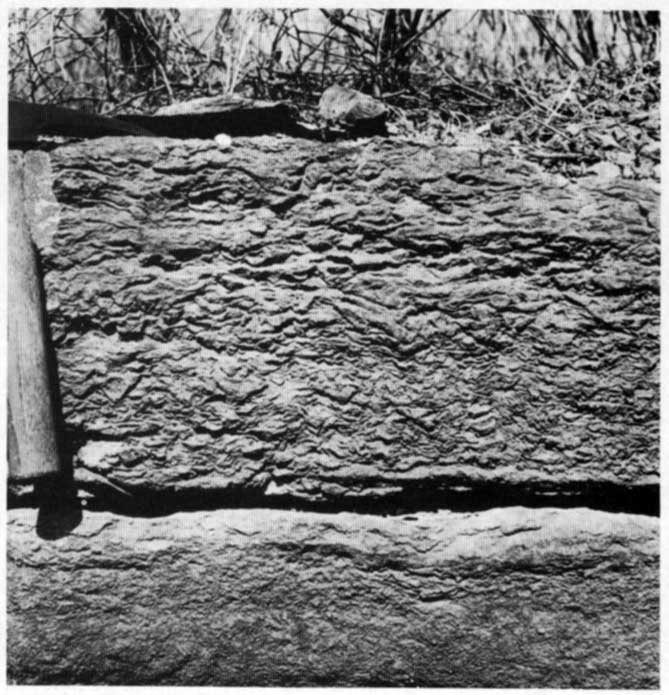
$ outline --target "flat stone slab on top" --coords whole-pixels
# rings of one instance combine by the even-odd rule
[[[223,95],[215,97],[205,97],[185,102],[181,102],[159,108],[153,115],[126,114],[118,116],[120,120],[146,128],[156,135],[177,138],[187,138],[191,137],[208,138],[224,133],[232,136],[257,135],[272,133],[284,133],[297,134],[303,131],[297,123],[297,108],[286,102],[274,102],[248,99],[234,95]]]

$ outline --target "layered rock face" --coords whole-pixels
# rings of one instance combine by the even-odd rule
[[[151,519],[90,512],[69,536],[51,542],[35,537],[36,511],[16,510],[10,516],[10,601],[8,633],[11,672],[24,683],[257,685],[377,685],[487,687],[657,687],[658,649],[657,519],[581,509],[566,510],[510,508],[476,513],[419,513],[408,518],[353,514],[320,514],[262,509],[182,513]]]
[[[30,495],[15,489],[9,519],[9,667],[15,682],[252,685],[379,685],[601,687],[658,687],[657,562],[659,295],[658,194],[645,182],[594,179],[569,182],[507,153],[480,155],[467,149],[378,139],[332,144],[270,136],[236,139],[228,150],[202,140],[111,138],[60,147],[49,153],[11,153],[10,169],[21,173],[33,237],[42,257],[47,313],[58,370],[65,450],[87,510],[67,533],[44,533]]]

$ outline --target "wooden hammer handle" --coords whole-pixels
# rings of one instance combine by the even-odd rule
[[[32,175],[22,159],[11,158],[9,169],[10,177],[8,243],[8,449],[9,473],[10,479],[25,480],[61,472],[55,427],[54,397],[51,389],[46,334],[46,317],[36,249],[31,238],[29,217],[26,213],[24,195],[24,176]]]

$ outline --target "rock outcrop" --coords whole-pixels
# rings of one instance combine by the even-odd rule
[[[140,496],[145,491],[221,492],[331,502],[435,496],[435,505],[461,487],[572,494],[587,489],[625,495],[658,484],[659,318],[657,195],[644,184],[619,180],[576,184],[543,174],[538,167],[501,156],[481,163],[473,153],[446,147],[427,148],[387,141],[325,145],[286,138],[239,139],[225,152],[206,141],[104,139],[58,149],[51,155],[59,224],[41,238],[49,316],[58,359],[64,416],[79,471],[93,470]]]
[[[8,664],[10,680],[20,684],[347,685],[658,688],[659,275],[658,194],[647,182],[591,178],[570,182],[512,155],[377,139],[329,144],[284,137],[235,138],[225,149],[208,140],[102,139],[39,152],[10,153],[10,181],[21,167],[27,214],[42,261],[50,338],[57,364],[63,455],[72,468],[78,500],[59,507],[55,487],[48,504],[31,488],[10,486],[8,546]]]
[[[656,519],[584,510],[530,510],[517,508],[472,514],[421,513],[407,519],[355,514],[317,514],[264,510],[237,510],[185,513],[154,519],[121,517],[108,513],[87,513],[72,535],[52,542],[35,537],[36,513],[32,510],[11,511],[8,536],[9,600],[8,648],[9,676],[22,683],[62,683],[148,685],[387,686],[609,688],[658,688],[658,556]]]

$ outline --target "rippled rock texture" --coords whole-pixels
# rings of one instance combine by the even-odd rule
[[[236,139],[231,150],[219,151],[213,142],[109,138],[61,148],[51,154],[57,221],[41,238],[50,322],[58,359],[64,416],[80,477],[89,469],[140,496],[148,490],[215,491],[337,503],[424,493],[426,484],[436,503],[454,487],[494,484],[568,492],[590,485],[622,486],[626,490],[658,483],[659,251],[657,193],[634,181],[585,179],[577,184],[546,174],[524,160],[440,146],[428,148],[387,139],[328,144],[281,137]]]
[[[54,489],[47,506],[10,510],[8,538],[8,660],[10,681],[18,683],[523,687],[658,688],[658,444],[659,280],[658,192],[642,182],[591,178],[569,183],[513,155],[379,139],[327,144],[285,137],[236,138],[226,150],[207,140],[104,139],[11,156],[9,168],[25,166],[24,192],[43,266],[48,319],[58,371],[64,451],[79,499],[60,509]],[[38,504],[38,492],[11,487],[13,507]]]

